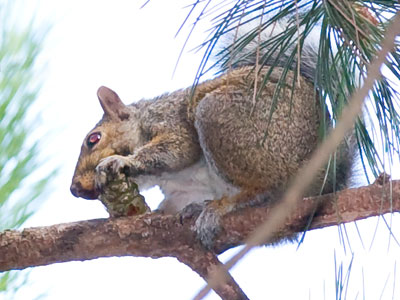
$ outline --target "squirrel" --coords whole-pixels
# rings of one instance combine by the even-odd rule
[[[295,75],[294,71],[288,71],[286,78],[287,87],[281,90],[278,101],[274,104],[273,95],[284,69],[278,65],[274,67],[268,81],[259,93],[257,99],[253,98],[255,82],[261,87],[264,75],[272,68],[267,65],[260,66],[259,73],[255,76],[255,55],[247,55],[247,60],[233,65],[232,69],[215,78],[198,84],[193,93],[191,87],[162,95],[153,99],[143,99],[126,106],[114,91],[103,86],[98,89],[97,95],[104,112],[103,118],[85,137],[72,181],[71,191],[74,196],[89,199],[99,198],[99,172],[124,172],[138,184],[140,191],[158,185],[165,197],[159,207],[160,211],[170,214],[179,213],[190,204],[198,204],[205,207],[196,220],[196,232],[205,246],[212,248],[213,237],[218,230],[218,221],[221,216],[242,206],[265,190],[272,195],[281,193],[302,165],[306,163],[319,143],[323,111],[312,81],[316,67],[318,41],[312,33],[304,41],[300,65],[301,76],[297,78],[301,86],[290,87]],[[336,157],[336,170],[327,172],[324,167],[305,196],[310,196],[333,192],[334,181],[337,189],[346,187],[350,173],[354,147],[349,142],[343,142]],[[263,42],[275,36],[285,30],[286,23],[278,22],[272,28],[268,27],[260,34]],[[250,45],[240,51],[254,52],[257,45]],[[244,27],[239,30],[239,36],[249,29]],[[285,54],[279,59],[284,60]]]

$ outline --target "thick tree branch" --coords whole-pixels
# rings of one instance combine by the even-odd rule
[[[174,257],[190,267],[207,281],[220,264],[215,254],[205,250],[197,240],[192,228],[195,219],[181,219],[177,216],[149,213],[136,217],[126,217],[83,221],[50,226],[25,229],[23,231],[7,230],[0,234],[0,271],[78,260],[87,260],[101,257],[118,256],[140,256],[156,258],[168,256]],[[311,212],[316,209],[309,229],[320,228],[361,219],[386,213],[400,211],[400,180],[383,185],[378,182],[366,187],[345,190],[338,193],[316,197],[304,198],[294,214],[286,220],[285,224],[275,235],[277,239],[292,235],[303,230]],[[256,227],[267,219],[273,206],[249,207],[226,216],[222,220],[222,229],[215,241],[215,252],[219,253],[227,249],[240,244]],[[216,292],[223,299],[248,299],[233,278],[229,274],[224,284],[214,287]]]
[[[209,266],[217,263],[214,259],[204,258],[208,255],[197,241],[191,228],[194,220],[189,219],[182,222],[178,216],[165,215],[151,213],[136,217],[125,217],[113,219],[100,219],[26,229],[22,231],[8,230],[0,234],[0,271],[15,269],[23,269],[29,267],[76,260],[86,260],[100,257],[119,256],[142,256],[156,258],[167,256],[176,257],[198,271],[203,266]],[[310,229],[320,228],[361,219],[386,213],[400,211],[400,181],[394,181],[383,186],[377,183],[361,188],[344,190],[335,195],[331,194],[318,197],[305,198],[300,206],[292,216],[288,219],[278,235],[284,237],[303,230],[309,213],[315,207],[316,203],[323,203],[317,211],[310,225]],[[227,249],[240,244],[259,224],[267,219],[271,206],[247,208],[224,217],[221,224],[223,229],[215,240],[215,251],[219,253]],[[205,276],[208,272],[203,270],[200,275]],[[204,265],[204,260],[210,261]]]

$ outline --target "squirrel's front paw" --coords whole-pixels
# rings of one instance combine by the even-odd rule
[[[140,174],[140,170],[136,162],[125,156],[116,155],[112,155],[101,160],[96,169],[96,188],[100,188],[104,185],[111,179],[118,177],[120,174],[124,174],[128,177],[135,177]]]
[[[150,211],[143,196],[139,194],[138,187],[133,178],[129,175],[129,170],[131,166],[129,161],[126,157],[115,155],[102,160],[96,169],[95,183],[96,188],[99,192],[99,199],[106,207],[111,217],[128,216],[141,214]]]
[[[126,157],[124,156],[116,155],[112,155],[101,160],[97,167],[96,168],[96,173],[100,174],[103,173],[108,173],[106,174],[114,173],[112,174],[123,173],[128,174],[132,165],[131,161]]]
[[[109,184],[109,183],[114,181],[123,174],[127,174],[127,170],[129,169],[129,165],[130,163],[127,158],[117,155],[113,155],[101,160],[99,164],[96,168],[95,182],[95,186],[97,191],[102,192]]]

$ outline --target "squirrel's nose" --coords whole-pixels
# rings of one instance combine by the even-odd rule
[[[79,191],[82,190],[82,184],[81,186],[80,182],[75,182],[77,183],[72,183],[70,189],[71,193],[76,197],[80,197],[80,195]]]
[[[70,188],[71,193],[76,197],[80,197],[89,200],[97,199],[98,197],[98,193],[93,189],[88,189],[83,186],[80,181],[73,181]]]

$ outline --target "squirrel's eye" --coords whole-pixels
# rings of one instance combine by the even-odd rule
[[[87,140],[87,144],[89,148],[91,148],[96,144],[98,143],[101,138],[101,134],[99,132],[95,132],[90,135],[89,136]]]

